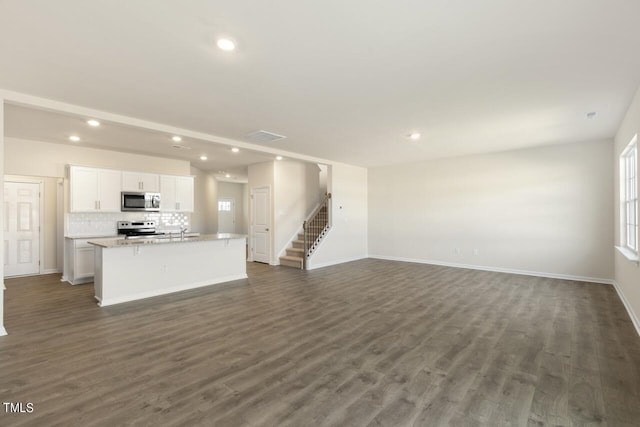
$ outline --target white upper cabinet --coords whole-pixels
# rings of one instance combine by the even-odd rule
[[[102,169],[74,166],[70,166],[70,212],[121,212],[121,191],[142,192],[161,192],[161,211],[180,212],[194,212],[194,178],[190,176],[161,175],[146,173]]]
[[[190,176],[180,176],[176,178],[176,201],[178,204],[178,211],[185,212],[194,212],[194,178]]]
[[[193,212],[194,208],[194,181],[192,176],[185,176],[160,175],[160,182],[161,204],[161,211],[188,212]]]
[[[160,182],[159,175],[150,173],[128,172],[122,172],[122,191],[149,192],[159,192],[160,186]]]
[[[176,194],[176,176],[160,175],[160,192],[161,196],[160,209],[162,211],[177,211]]]
[[[120,212],[120,194],[122,186],[122,177],[120,171],[70,166],[70,212]]]

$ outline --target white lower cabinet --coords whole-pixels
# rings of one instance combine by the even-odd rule
[[[75,251],[74,269],[76,278],[85,278],[94,276],[95,252],[95,248],[90,247],[86,248],[76,248]]]
[[[87,243],[90,240],[106,237],[114,237],[112,236],[101,236],[89,238],[65,238],[65,249],[64,270],[62,280],[74,285],[93,282],[95,273],[95,247]]]

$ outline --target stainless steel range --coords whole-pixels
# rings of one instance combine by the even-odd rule
[[[137,238],[141,238],[147,236],[155,236],[164,235],[164,232],[158,232],[156,228],[156,222],[151,220],[146,220],[142,221],[118,221],[117,223],[118,235],[124,235],[126,239]]]

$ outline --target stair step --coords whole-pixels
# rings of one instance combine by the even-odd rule
[[[302,257],[290,256],[286,255],[288,256],[283,256],[279,258],[280,260],[280,265],[302,269],[303,261]]]
[[[286,254],[287,256],[291,256],[302,257],[304,250],[303,248],[287,248],[286,250]]]
[[[302,240],[293,240],[292,242],[293,248],[303,248],[304,244],[304,241]]]

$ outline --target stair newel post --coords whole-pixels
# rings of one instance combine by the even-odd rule
[[[302,265],[302,269],[306,271],[307,253],[308,249],[308,245],[307,240],[308,242],[307,233],[307,222],[306,219],[303,223],[303,244]]]

